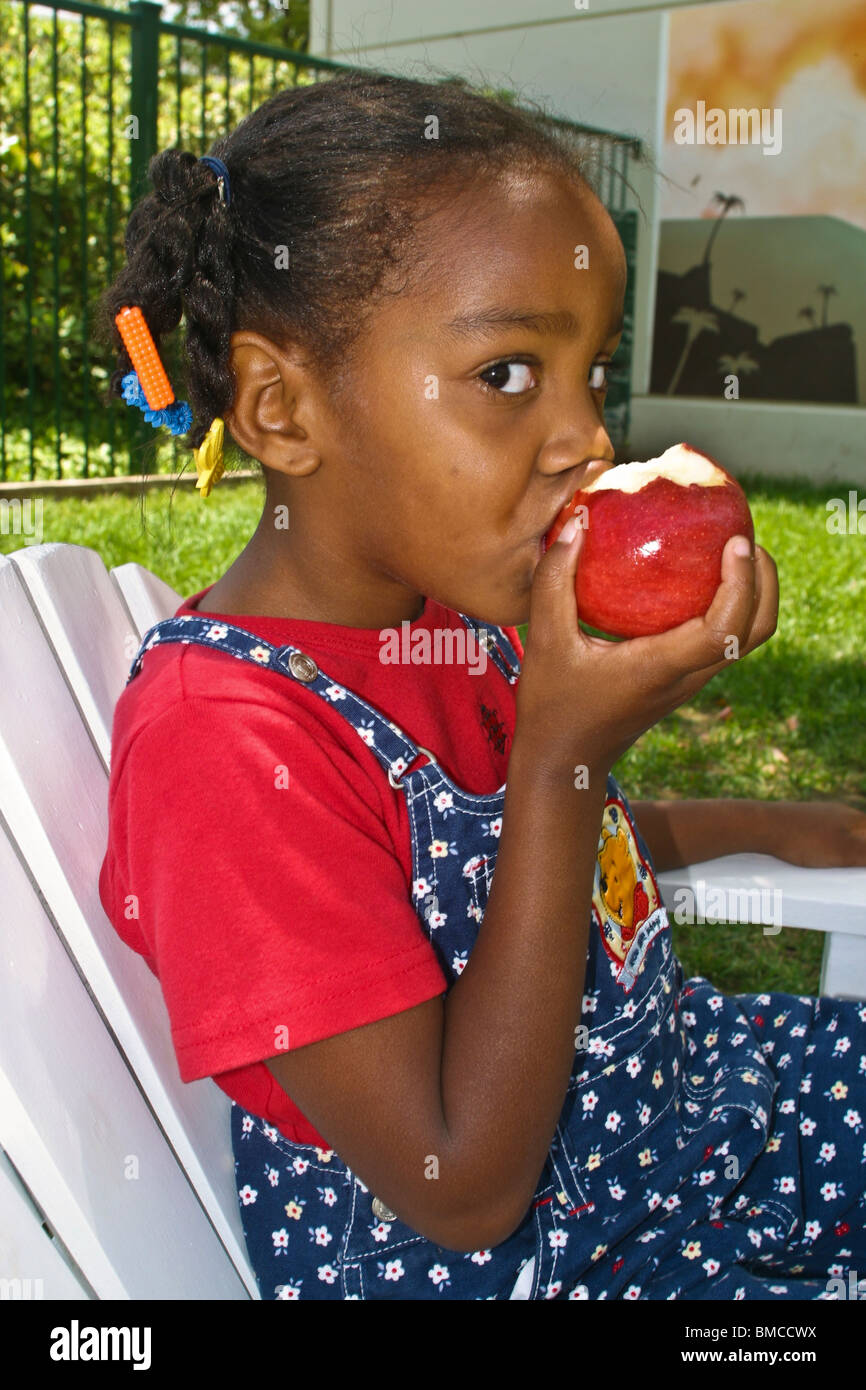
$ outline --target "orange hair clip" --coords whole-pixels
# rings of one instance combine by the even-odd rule
[[[153,410],[162,410],[174,401],[175,397],[152,337],[140,308],[136,306],[122,308],[115,317],[116,326],[136,372],[148,406]]]

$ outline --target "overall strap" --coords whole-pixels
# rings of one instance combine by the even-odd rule
[[[144,635],[126,681],[127,686],[140,671],[144,654],[154,646],[171,642],[204,646],[296,680],[331,705],[336,706],[377,758],[394,786],[419,755],[425,755],[433,761],[431,753],[416,743],[398,726],[360,696],[331,679],[310,656],[291,644],[278,647],[238,626],[199,614],[169,617],[154,624]],[[485,645],[510,684],[516,680],[519,667],[514,649],[500,629],[489,630],[460,613],[461,620],[482,640],[485,632],[489,637]],[[498,638],[509,655],[504,662],[495,648]]]
[[[470,630],[474,631],[477,640],[485,646],[489,654],[510,685],[516,684],[520,674],[520,662],[512,643],[510,642],[503,629],[486,625],[461,613],[458,615]]]

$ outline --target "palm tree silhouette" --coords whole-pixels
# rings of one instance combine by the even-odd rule
[[[814,327],[815,319],[815,309],[811,306],[806,306],[798,311],[798,316],[807,319]]]
[[[822,315],[822,327],[827,326],[828,306],[828,301],[830,296],[838,294],[838,291],[834,285],[819,285],[817,288],[819,294],[823,296]]]
[[[745,202],[736,195],[729,195],[716,191],[710,201],[711,206],[721,207],[720,215],[715,219],[712,231],[704,253],[702,264],[709,264],[710,252],[715,238],[724,219],[728,212],[736,208],[745,211]]]
[[[738,288],[734,288],[731,293],[731,302],[729,308],[729,312],[734,312],[737,304],[747,297],[745,292]]]
[[[681,378],[685,365],[694,343],[703,331],[719,333],[719,324],[715,315],[707,311],[683,305],[671,319],[672,324],[684,324],[686,328],[686,339],[678,362],[667,390],[667,394],[674,394]]]
[[[750,375],[759,370],[761,365],[748,353],[744,351],[736,355],[724,354],[718,358],[718,370],[725,374],[732,374],[738,377]]]

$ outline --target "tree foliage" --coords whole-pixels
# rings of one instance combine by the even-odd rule
[[[258,0],[258,4],[245,0],[224,0],[180,0],[171,6],[171,18],[176,22],[217,29],[226,34],[235,35],[266,43],[275,44],[303,52],[308,52],[309,20],[309,0]]]
[[[75,443],[83,434],[89,474],[115,472],[110,447],[125,448],[128,437],[143,438],[128,406],[104,400],[107,380],[115,364],[91,335],[96,301],[122,264],[124,227],[130,210],[131,148],[137,130],[130,107],[131,47],[129,24],[41,10],[5,0],[0,5],[0,220],[0,426],[9,477],[22,476],[20,438],[28,441],[31,426],[42,457],[51,461],[36,472],[82,472],[82,451]],[[186,41],[160,36],[157,148],[178,144],[200,153],[279,87],[312,80],[305,67],[210,45]],[[219,18],[222,29],[283,46],[306,47],[307,4],[293,3],[286,12],[277,6],[219,5],[213,0],[187,0],[171,18],[201,24]],[[168,353],[167,368],[177,361],[177,345]]]

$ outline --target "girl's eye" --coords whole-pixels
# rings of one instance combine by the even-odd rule
[[[501,395],[518,395],[525,394],[537,384],[532,364],[524,359],[511,358],[495,363],[483,371],[478,378],[483,390]],[[609,360],[595,362],[590,369],[589,380],[590,390],[605,391],[609,384],[608,375],[611,365]]]
[[[531,365],[523,359],[505,359],[485,369],[478,378],[484,390],[502,394],[524,394],[537,383],[534,379]]]
[[[589,381],[590,389],[595,390],[606,390],[609,384],[608,375],[611,365],[610,361],[601,361],[593,364],[590,370]]]

